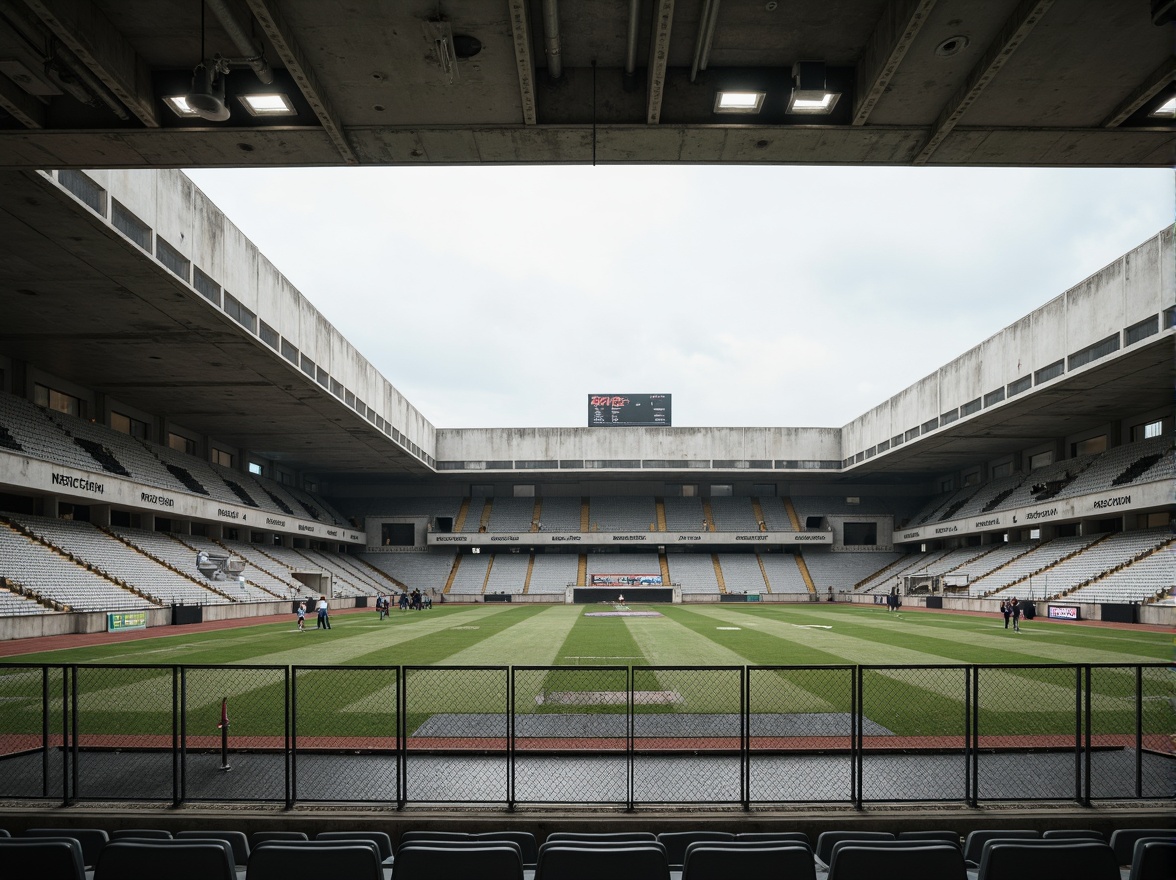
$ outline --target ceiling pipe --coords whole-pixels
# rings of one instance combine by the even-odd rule
[[[226,0],[204,0],[208,8],[217,19],[243,57],[227,59],[230,63],[248,64],[262,83],[271,84],[274,79],[273,71],[264,57],[263,49],[260,45],[240,22]]]
[[[695,81],[699,70],[706,70],[709,60],[709,56],[717,23],[720,0],[705,0],[702,16],[700,20],[690,77],[690,83]]]
[[[637,83],[636,76],[637,47],[640,15],[640,0],[630,0],[625,64],[623,76],[623,87],[626,92],[634,91]]]
[[[125,121],[130,119],[130,115],[121,102],[86,66],[43,22],[29,16],[27,12],[5,1],[0,6],[0,19],[36,54],[46,63],[46,75],[58,86],[82,103],[93,107],[100,101],[118,118]]]
[[[545,52],[547,60],[547,70],[549,79],[558,80],[562,74],[561,42],[560,37],[558,0],[543,0],[542,12],[543,16],[545,44]]]

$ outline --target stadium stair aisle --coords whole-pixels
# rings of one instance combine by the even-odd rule
[[[766,592],[770,594],[772,591],[765,566],[762,557],[759,553],[756,553],[756,560],[765,584]]]
[[[525,579],[522,591],[522,594],[528,594],[535,563],[535,552],[532,550],[529,555]]]
[[[583,553],[578,555],[577,578],[576,582],[578,586],[586,586],[587,574],[587,555]]]
[[[709,499],[702,499],[703,517],[703,531],[707,532],[711,532],[715,531],[713,514]]]
[[[795,531],[801,531],[802,529],[799,519],[799,517],[791,500],[789,497],[784,497],[783,500],[784,506]]]
[[[658,496],[655,500],[656,522],[656,531],[665,532],[667,529],[664,498]]]
[[[759,531],[763,532],[767,531],[766,521],[762,506],[758,497],[752,497],[751,502],[754,515],[759,526]]]
[[[541,517],[542,509],[542,503],[540,498],[536,498],[533,505],[530,529],[531,532],[536,532],[540,530],[542,521]]]
[[[471,501],[469,498],[463,498],[453,525],[453,531],[460,534],[464,529],[464,524],[468,514]],[[481,525],[485,526],[489,518],[489,500],[487,500],[486,508],[483,513],[481,519]]]
[[[795,556],[796,564],[810,594],[816,595],[817,591],[807,566],[801,554]]]
[[[486,592],[487,588],[494,565],[495,559],[495,555],[491,554],[487,562],[486,570],[480,592],[483,596]],[[489,508],[489,501],[487,505]]]
[[[581,499],[580,520],[580,532],[586,532],[590,531],[590,506],[589,499],[585,497]]]
[[[718,553],[712,553],[711,558],[720,594],[727,594],[726,582],[721,567]]]
[[[449,594],[460,566],[462,557],[458,554],[454,556],[454,561],[445,585],[443,589],[443,594]]]

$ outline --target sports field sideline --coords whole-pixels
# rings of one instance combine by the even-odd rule
[[[1089,626],[1039,619],[1023,622],[1020,635],[1005,627],[1000,616],[921,612],[890,612],[881,606],[841,605],[734,606],[730,605],[649,606],[517,606],[505,605],[440,605],[429,611],[394,612],[383,622],[373,610],[332,615],[332,630],[316,631],[312,615],[304,633],[297,632],[294,615],[253,625],[224,628],[211,624],[137,633],[133,640],[106,634],[6,642],[4,655],[34,662],[63,662],[300,665],[556,665],[653,666],[1025,664],[1130,663],[1166,661],[1171,657],[1171,635],[1160,628]],[[616,610],[655,612],[657,616],[594,616]]]

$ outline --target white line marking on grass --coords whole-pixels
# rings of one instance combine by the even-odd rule
[[[717,626],[716,629],[718,630],[733,631],[740,631],[741,629],[740,627],[732,626]]]
[[[827,625],[810,625],[791,624],[793,627],[800,628],[821,629],[826,630],[831,630],[833,626]]]

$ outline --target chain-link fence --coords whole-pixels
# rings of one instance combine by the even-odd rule
[[[957,801],[966,799],[969,765],[967,760],[969,671],[967,667],[864,667],[859,670],[860,709],[855,719],[858,726],[857,762],[861,801]]]
[[[404,667],[401,710],[404,720],[404,798],[416,802],[508,803],[509,799],[508,741],[510,725],[509,667]]]
[[[400,802],[400,781],[398,712],[399,676],[398,668],[376,667],[322,668],[297,667],[292,670],[292,799],[302,801]]]
[[[1172,735],[1174,675],[1168,664],[1131,665],[702,667],[341,667],[159,666],[94,664],[44,665],[0,664],[0,799],[269,802],[344,802],[395,805],[445,803],[608,805],[630,807],[647,804],[752,805],[782,803],[1049,801],[1145,800],[1171,797],[1176,759]]]
[[[626,804],[630,801],[631,703],[629,668],[583,667],[517,667],[513,669],[512,736],[512,802],[592,804]]]
[[[189,666],[180,668],[181,778],[181,800],[250,801],[289,801],[289,667]]]
[[[750,803],[850,802],[855,788],[853,749],[855,741],[855,684],[852,667],[755,667],[748,669],[748,715],[747,790]]]
[[[67,740],[68,695],[65,667],[13,664],[0,666],[0,769],[0,798],[43,799],[66,800],[69,763],[65,744]]]

